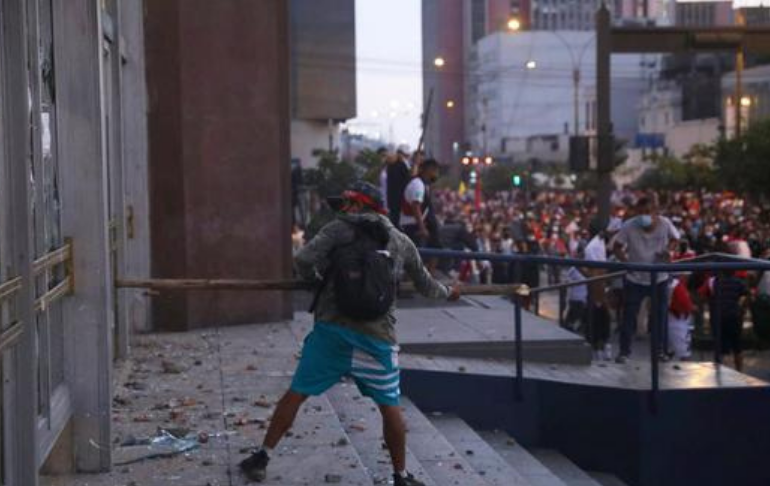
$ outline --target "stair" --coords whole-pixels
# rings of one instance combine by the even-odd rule
[[[369,398],[362,396],[356,386],[351,382],[344,382],[327,392],[327,396],[347,433],[353,447],[357,450],[363,464],[375,484],[388,484],[393,471],[389,455],[382,438],[381,416],[377,407]],[[441,486],[434,482],[408,448],[407,450],[407,470],[428,486]]]
[[[530,482],[526,479],[511,465],[503,458],[463,420],[453,416],[443,416],[430,419],[433,424],[455,448],[459,452],[465,454],[466,458],[475,470],[479,472],[491,486],[531,486]]]
[[[586,472],[581,469],[566,457],[557,451],[548,449],[534,449],[530,451],[539,461],[547,467],[568,486],[603,486],[597,481]]]
[[[498,453],[502,457],[534,486],[566,486],[564,482],[549,469],[533,456],[521,445],[505,433],[497,431],[487,431],[480,434]]]
[[[589,475],[595,479],[599,483],[603,486],[628,486],[624,482],[615,476],[610,474],[597,472],[589,472]]]
[[[444,486],[454,485],[463,486],[489,486],[482,476],[478,473],[462,454],[460,454],[431,422],[410,400],[402,397],[402,403],[408,428],[408,434],[407,438],[410,449],[437,485]]]
[[[407,425],[407,469],[418,479],[429,486],[627,486],[613,475],[595,472],[587,473],[557,451],[544,449],[529,451],[503,432],[478,432],[457,416],[437,414],[426,416],[408,398],[402,397],[402,407]],[[391,484],[392,468],[389,455],[382,438],[382,423],[378,408],[369,398],[362,396],[354,384],[346,381],[327,392],[326,396],[338,418],[373,485]]]

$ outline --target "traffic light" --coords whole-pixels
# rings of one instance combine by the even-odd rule
[[[569,163],[570,171],[577,173],[581,173],[589,170],[590,164],[590,149],[589,138],[584,136],[570,136]]]
[[[512,177],[512,182],[514,187],[518,187],[517,188],[522,186],[522,179],[520,175],[516,174],[515,173]]]

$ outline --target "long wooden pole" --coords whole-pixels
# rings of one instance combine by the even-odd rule
[[[130,288],[160,291],[282,291],[311,290],[315,287],[312,283],[296,280],[277,280],[273,281],[257,280],[223,279],[118,279],[115,283],[116,288]],[[521,295],[528,295],[529,289],[526,285],[518,284],[501,285],[468,285],[462,287],[462,295],[511,295],[515,293]],[[415,290],[413,284],[405,284],[400,288],[408,291]]]

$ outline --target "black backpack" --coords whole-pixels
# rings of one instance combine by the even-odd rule
[[[331,263],[317,292],[310,312],[314,311],[319,297],[326,285],[331,283],[334,289],[336,306],[341,314],[352,319],[364,321],[379,318],[387,313],[395,300],[396,289],[394,263],[386,249],[390,238],[388,231],[381,223],[367,221],[359,223],[346,222],[355,230],[353,241],[332,249],[330,257]]]

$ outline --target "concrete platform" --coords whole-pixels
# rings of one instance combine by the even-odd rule
[[[770,481],[764,451],[770,448],[770,384],[723,366],[718,367],[710,363],[668,363],[661,366],[661,390],[657,395],[651,392],[649,366],[642,363],[606,364],[589,366],[526,364],[520,394],[516,393],[514,365],[508,361],[467,358],[402,355],[402,389],[425,413],[455,414],[478,430],[503,430],[529,450],[540,448],[556,450],[583,471],[603,471],[633,486],[676,486],[683,485],[720,486],[727,484],[766,486]],[[591,475],[573,474],[558,466],[563,461],[544,465],[568,485],[604,484]]]
[[[524,378],[566,384],[629,390],[649,390],[651,385],[650,364],[643,362],[635,362],[621,365],[613,363],[597,363],[583,365],[524,363]],[[660,390],[682,390],[736,388],[769,388],[770,383],[738,372],[726,366],[718,366],[709,362],[682,362],[660,364]],[[459,372],[469,374],[514,378],[516,365],[508,360],[476,358],[447,357],[413,354],[401,355],[401,367],[405,370],[416,370],[440,372]]]
[[[497,358],[515,360],[514,325],[514,308],[510,302],[498,297],[474,297],[466,300],[470,305],[447,308],[411,308],[398,313],[398,336],[403,352],[440,356]],[[550,321],[527,312],[522,312],[523,360],[530,362],[576,364],[590,364],[592,355],[591,350],[583,337],[567,331]]]

